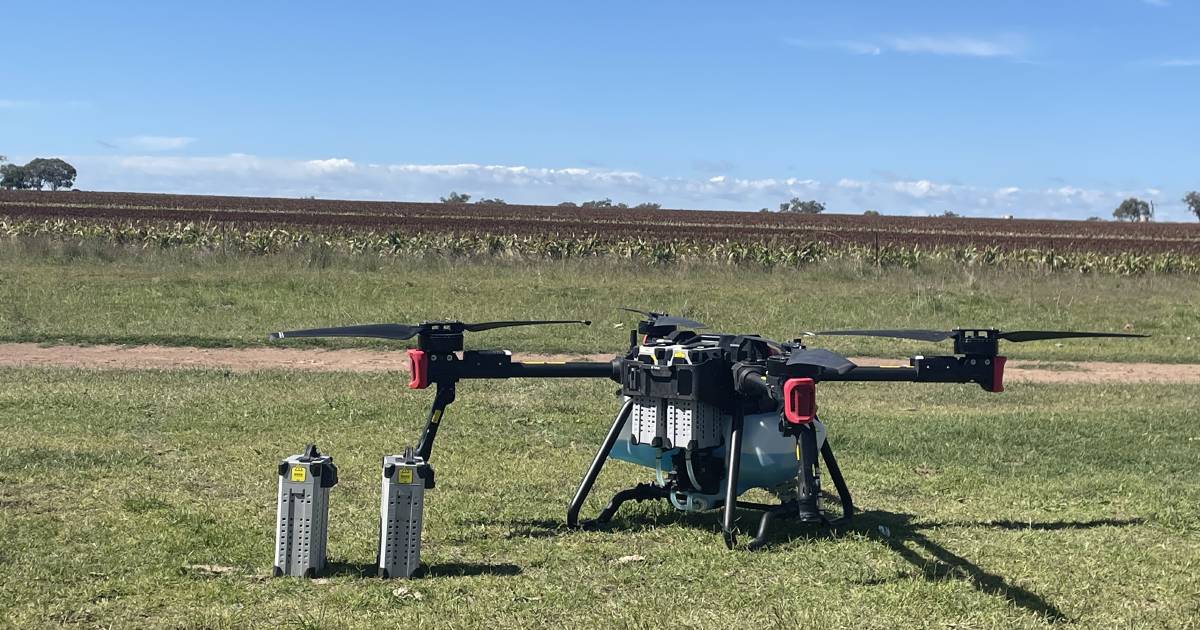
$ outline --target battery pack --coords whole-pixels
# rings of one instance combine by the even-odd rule
[[[273,574],[279,576],[313,577],[325,567],[328,523],[328,500],[330,488],[337,484],[337,470],[330,456],[320,454],[315,445],[308,444],[303,454],[290,456],[278,464],[278,489],[276,538]]]
[[[411,447],[407,447],[402,455],[387,456],[383,458],[382,469],[381,511],[378,574],[383,578],[412,577],[420,565],[421,537],[423,514],[424,491],[434,487],[433,469],[420,457],[415,455]]]

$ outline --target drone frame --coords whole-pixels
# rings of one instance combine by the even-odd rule
[[[834,525],[849,521],[855,512],[853,500],[828,439],[817,447],[815,385],[825,381],[955,383],[977,383],[988,392],[1002,392],[1006,357],[998,355],[998,341],[1006,336],[998,330],[978,328],[949,331],[844,331],[824,334],[871,334],[875,336],[921,333],[926,341],[954,338],[954,355],[911,357],[907,366],[858,365],[828,350],[806,348],[798,339],[784,345],[753,335],[723,335],[734,350],[733,372],[722,377],[721,391],[732,390],[722,406],[732,415],[725,459],[722,530],[725,545],[732,549],[736,543],[735,514],[737,507],[761,512],[756,536],[746,546],[752,550],[764,546],[772,520],[787,517],[810,523]],[[607,378],[622,384],[622,394],[630,395],[638,386],[631,384],[647,366],[636,359],[637,339],[675,338],[681,327],[702,328],[696,321],[639,311],[648,317],[630,332],[629,352],[606,362],[517,362],[507,350],[463,350],[464,331],[544,323],[591,323],[582,320],[518,321],[465,324],[458,322],[427,322],[416,326],[396,325],[391,333],[352,335],[345,331],[380,330],[369,326],[274,333],[273,338],[313,336],[377,336],[396,339],[417,338],[417,347],[408,350],[412,389],[436,388],[415,453],[428,462],[445,412],[454,401],[459,380],[525,378]],[[737,500],[746,402],[765,398],[779,403],[781,431],[796,438],[797,498],[774,505]],[[624,502],[669,498],[677,491],[674,480],[659,484],[643,483],[617,492],[596,518],[580,523],[579,514],[614,446],[624,433],[634,401],[626,397],[567,508],[567,527],[593,527],[609,522]],[[841,517],[831,520],[822,513],[819,462],[823,459],[841,503]],[[1126,334],[1062,333],[1071,336],[1142,336]],[[753,360],[743,360],[742,347],[757,347]],[[1026,331],[1017,335],[1047,335],[1048,331]]]

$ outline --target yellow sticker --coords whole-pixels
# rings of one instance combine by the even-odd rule
[[[397,472],[396,479],[397,483],[406,484],[411,484],[413,480],[413,470],[410,468],[399,468]]]
[[[291,470],[291,482],[304,482],[306,478],[306,472],[304,468],[300,466],[293,466]]]
[[[434,411],[431,420],[431,424],[438,424],[444,412],[440,409]]]

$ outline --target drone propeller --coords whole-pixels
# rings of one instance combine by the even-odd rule
[[[911,329],[913,330],[853,330],[825,331],[813,333],[817,335],[839,335],[880,337],[935,342],[958,337],[962,334],[963,330],[945,331]],[[1015,342],[1069,338],[1130,337],[1150,337],[1143,334],[1072,331],[1011,331],[1009,332],[996,332],[995,338]]]
[[[475,323],[466,323],[454,321],[436,322],[425,322],[417,325],[401,324],[374,324],[277,332],[271,333],[269,338],[275,340],[296,337],[364,337],[403,340],[409,339],[421,333],[442,330],[453,333],[466,331],[475,332],[507,327],[552,324],[576,324],[591,325],[589,320],[518,320]]]
[[[806,366],[813,367],[839,375],[845,374],[857,366],[847,358],[841,355],[825,349],[817,349],[797,348],[789,356],[786,362],[787,366]]]
[[[651,311],[646,311],[623,307],[619,307],[623,310],[640,314],[646,317],[651,326],[657,327],[662,326],[671,326],[679,328],[701,329],[708,327],[699,322],[689,319]]]

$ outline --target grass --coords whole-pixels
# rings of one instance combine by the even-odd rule
[[[635,316],[616,309],[621,306],[664,310],[696,318],[719,330],[755,332],[787,340],[805,331],[852,327],[912,327],[997,326],[1006,328],[1123,330],[1129,324],[1135,331],[1155,334],[1153,341],[1105,340],[1007,344],[1005,350],[1013,358],[1131,360],[1195,362],[1200,351],[1200,283],[1184,275],[1130,277],[991,270],[964,271],[946,266],[909,270],[830,264],[801,269],[767,271],[723,266],[648,267],[609,261],[524,264],[512,261],[397,260],[314,251],[257,257],[186,250],[122,249],[94,242],[66,243],[36,239],[0,239],[0,341],[231,346],[262,345],[269,330],[354,323],[455,318],[470,321],[535,317],[593,319],[591,328],[505,329],[474,336],[476,347],[503,347],[530,352],[615,352],[623,347]],[[856,338],[823,338],[813,343],[846,353],[895,356],[946,351],[946,346]],[[294,341],[301,345],[386,347],[382,342]]]
[[[427,495],[425,554],[431,576],[411,582],[383,581],[361,575],[375,556],[378,458],[415,439],[429,394],[402,390],[394,376],[375,374],[228,373],[213,371],[139,372],[26,369],[0,371],[0,612],[0,621],[16,626],[234,627],[253,626],[623,627],[668,626],[1040,627],[1054,622],[1089,627],[1193,627],[1200,613],[1200,489],[1194,476],[1200,440],[1196,417],[1200,388],[1192,386],[1020,385],[997,397],[970,386],[828,385],[822,389],[822,410],[852,489],[865,512],[854,526],[832,534],[780,529],[765,552],[727,552],[718,537],[716,517],[685,518],[651,503],[628,506],[608,532],[573,532],[560,528],[566,504],[615,410],[611,382],[522,381],[464,385],[443,426],[434,459],[439,485]],[[266,577],[271,562],[275,463],[311,440],[333,454],[342,474],[332,496],[331,575],[325,583]],[[648,479],[644,470],[614,461],[602,476],[587,512],[620,487]],[[216,575],[188,566],[213,565]]]

